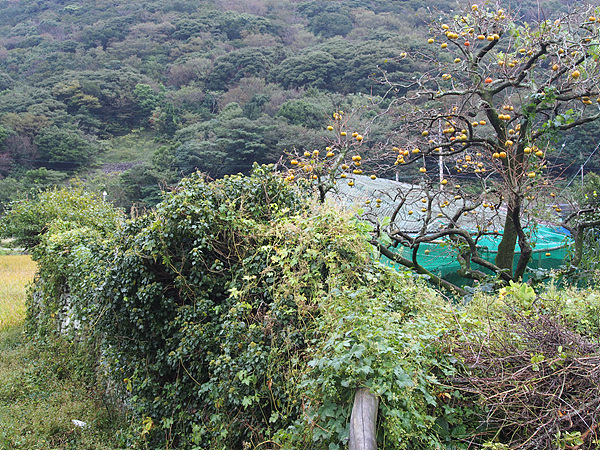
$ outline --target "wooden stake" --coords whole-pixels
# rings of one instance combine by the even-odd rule
[[[350,420],[349,450],[377,450],[377,432],[376,427],[379,399],[366,388],[359,388],[356,392]]]

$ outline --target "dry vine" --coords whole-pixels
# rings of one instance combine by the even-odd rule
[[[454,351],[462,357],[466,371],[464,377],[453,379],[451,383],[453,388],[462,392],[471,401],[475,398],[483,407],[486,415],[480,417],[482,425],[481,437],[487,440],[509,443],[511,448],[538,450],[545,449],[563,449],[578,450],[598,448],[598,429],[600,417],[600,346],[587,338],[569,329],[558,313],[534,306],[532,311],[518,313],[513,310],[507,311],[505,324],[476,339],[471,338]]]

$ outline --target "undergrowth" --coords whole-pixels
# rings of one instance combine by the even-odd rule
[[[479,418],[482,427],[469,439],[472,443],[486,442],[490,449],[518,448],[528,450],[549,449],[596,449],[600,443],[598,429],[600,420],[600,293],[595,289],[564,288],[559,290],[552,287],[539,294],[525,284],[512,283],[509,287],[502,289],[498,296],[480,295],[456,318],[461,327],[454,329],[455,335],[446,339],[450,344],[448,350],[462,360],[464,367],[460,374],[447,381],[448,388],[460,393],[454,404],[480,404],[483,410]]]
[[[158,146],[156,143],[153,135],[135,130],[131,133],[124,136],[118,136],[105,143],[101,157],[102,162],[106,164],[127,163],[133,163],[150,162],[154,151]]]
[[[82,449],[105,450],[118,448],[115,436],[119,430],[127,425],[124,415],[96,388],[96,375],[88,349],[84,349],[60,339],[28,340],[22,332],[22,328],[17,326],[0,333],[0,449],[42,450],[78,450]]]

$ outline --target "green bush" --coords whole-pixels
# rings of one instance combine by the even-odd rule
[[[112,379],[113,390],[121,395],[136,418],[135,427],[123,435],[123,445],[163,448],[220,449],[252,447],[317,449],[342,447],[347,444],[350,411],[356,388],[366,386],[381,397],[379,441],[386,448],[434,449],[466,436],[470,414],[442,404],[443,390],[437,379],[456,372],[439,339],[452,321],[452,310],[417,279],[380,265],[358,222],[331,206],[318,206],[305,199],[307,194],[293,190],[270,168],[256,166],[252,176],[231,176],[208,184],[199,174],[186,179],[147,216],[126,222],[111,235],[87,225],[72,229],[70,222],[55,221],[35,250],[41,270],[30,308],[39,330],[59,328],[78,336],[84,345],[100,341],[103,349],[101,364]]]
[[[15,246],[21,246],[28,250],[32,249],[41,242],[42,235],[46,233],[53,221],[58,220],[71,223],[71,228],[90,227],[105,235],[116,228],[117,222],[122,218],[122,213],[103,201],[98,194],[89,192],[78,186],[67,188],[56,188],[40,192],[32,198],[26,198],[9,203],[3,216],[0,221],[0,237],[15,237]]]
[[[26,324],[28,333],[42,337],[47,334],[58,332],[71,335],[76,334],[89,341],[86,345],[95,345],[97,335],[81,329],[91,327],[87,320],[97,313],[97,304],[94,300],[94,292],[102,281],[103,274],[107,261],[102,257],[106,251],[106,237],[99,229],[89,226],[77,226],[71,222],[56,220],[49,227],[48,232],[44,234],[40,243],[32,250],[32,256],[38,264],[38,276],[26,302],[27,306]]]

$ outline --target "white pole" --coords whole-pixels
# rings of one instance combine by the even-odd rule
[[[442,191],[444,187],[441,183],[444,178],[443,165],[443,157],[440,150],[439,161],[439,174],[440,188]],[[438,125],[439,123],[439,128],[438,132],[439,140],[438,142],[441,142],[442,131],[441,120],[439,120]]]

